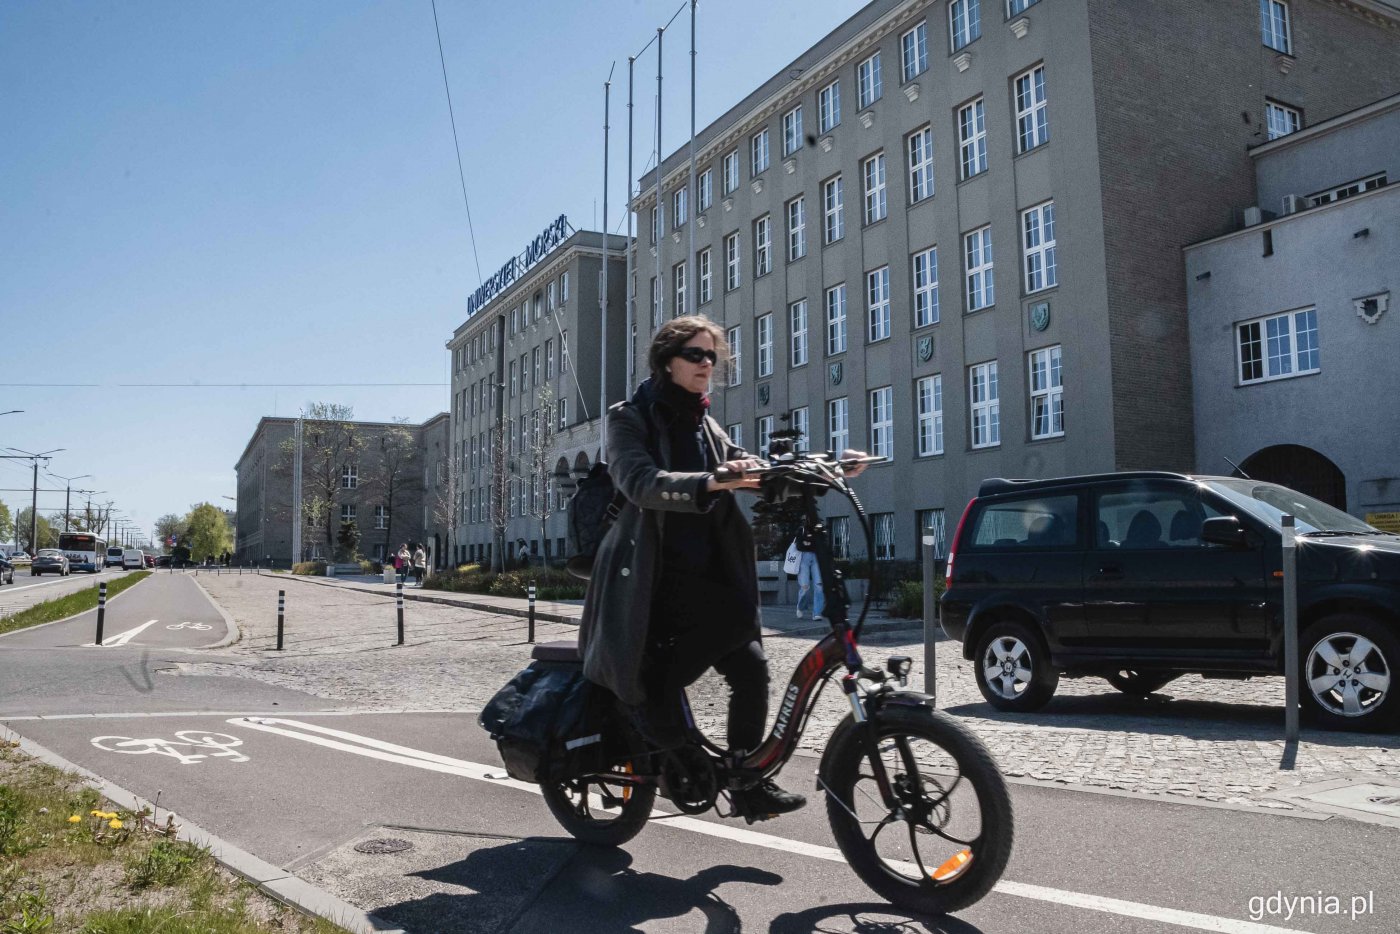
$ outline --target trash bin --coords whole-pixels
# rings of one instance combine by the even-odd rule
[[[392,585],[396,583],[397,579],[397,575],[395,569],[392,564],[385,564],[383,567],[383,583],[387,585]]]

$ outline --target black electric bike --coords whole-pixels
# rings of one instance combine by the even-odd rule
[[[714,744],[697,729],[688,702],[684,710],[690,742],[664,751],[652,748],[619,716],[616,756],[607,770],[540,786],[552,814],[574,838],[597,845],[620,846],[635,836],[649,819],[658,790],[680,812],[697,815],[713,808],[721,816],[754,818],[730,792],[777,774],[793,755],[821,690],[836,674],[852,710],[833,731],[821,758],[815,787],[825,796],[827,816],[840,851],[865,883],[893,904],[912,913],[939,914],[965,909],[988,893],[1004,871],[1013,844],[1013,811],[1007,787],[987,747],[959,722],[933,708],[930,696],[905,689],[913,659],[894,655],[882,670],[867,668],[857,645],[875,586],[875,569],[856,623],[848,624],[849,596],[834,562],[816,499],[832,489],[850,501],[863,528],[869,555],[874,553],[870,520],[847,483],[842,469],[853,465],[826,454],[770,453],[769,465],[745,473],[758,476],[767,502],[801,501],[804,533],[812,533],[831,631],[803,657],[783,694],[774,725],[760,748],[736,758]],[[560,662],[578,659],[575,644],[555,643],[537,647],[535,657]]]

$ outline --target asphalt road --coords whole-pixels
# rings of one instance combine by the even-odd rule
[[[7,616],[40,602],[93,586],[103,581],[110,582],[128,572],[113,568],[95,574],[81,571],[73,572],[66,576],[46,574],[32,577],[28,564],[16,569],[14,584],[0,584],[0,617]]]
[[[164,629],[170,623],[218,618],[189,578],[158,574],[114,603],[109,632],[158,620],[122,645],[94,648],[81,620],[0,639],[0,719],[8,728],[217,834],[230,842],[416,932],[702,931],[967,932],[1147,932],[1203,930],[1259,934],[1271,930],[1389,932],[1400,926],[1400,895],[1393,886],[1400,845],[1398,831],[1337,817],[1320,820],[1013,784],[1018,829],[1014,855],[999,889],[955,919],[918,919],[889,909],[839,859],[811,780],[815,760],[795,758],[781,779],[814,799],[804,811],[752,827],[714,817],[657,819],[623,851],[602,851],[577,845],[563,835],[536,792],[504,780],[494,746],[469,713],[339,711],[319,698],[230,678],[178,676],[178,662],[220,639],[217,630]],[[1343,912],[1362,906],[1356,918],[1315,913],[1270,913],[1265,898],[1336,895]],[[382,837],[403,840],[412,848],[393,854],[360,854],[351,845]]]

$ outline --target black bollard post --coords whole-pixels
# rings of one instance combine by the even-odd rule
[[[107,585],[105,581],[99,584],[99,596],[97,616],[95,644],[101,646],[103,639],[103,632],[105,617],[105,608],[107,596]]]
[[[396,645],[404,645],[404,608],[403,581],[398,581],[396,585],[397,621],[398,639]]]
[[[536,587],[535,583],[531,583],[528,587],[528,643],[535,643],[535,631]]]
[[[285,590],[279,590],[278,603],[277,628],[277,650],[283,650],[284,640],[284,622],[285,600]]]

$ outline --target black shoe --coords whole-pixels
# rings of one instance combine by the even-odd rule
[[[748,788],[733,791],[732,795],[735,803],[740,812],[750,823],[798,810],[807,804],[805,796],[784,790],[770,780],[763,780]]]

